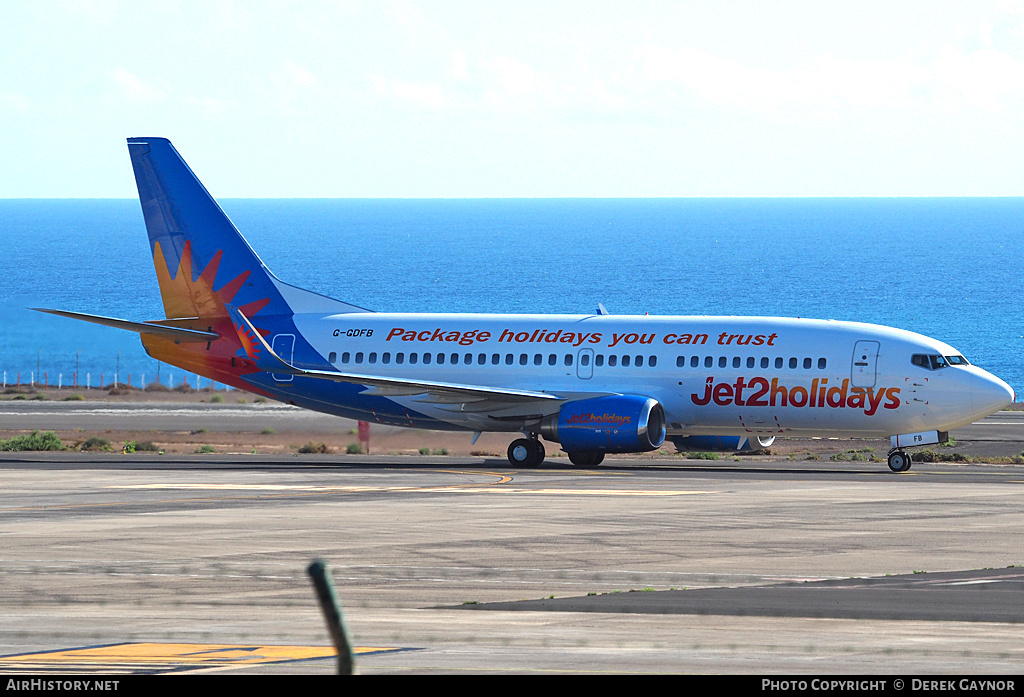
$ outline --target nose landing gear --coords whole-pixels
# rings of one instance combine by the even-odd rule
[[[912,466],[912,460],[910,454],[900,449],[893,449],[888,456],[888,466],[891,471],[895,473],[907,472]]]

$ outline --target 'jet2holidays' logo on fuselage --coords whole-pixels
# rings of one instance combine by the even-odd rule
[[[843,408],[862,409],[866,415],[871,416],[882,406],[886,409],[897,409],[900,404],[900,387],[879,388],[849,387],[850,379],[844,379],[840,385],[829,386],[827,378],[814,379],[809,388],[801,385],[791,386],[780,385],[778,378],[755,377],[750,379],[740,377],[733,381],[715,383],[714,377],[707,377],[703,395],[691,393],[691,400],[695,405],[704,406],[713,403],[720,406],[769,407]]]

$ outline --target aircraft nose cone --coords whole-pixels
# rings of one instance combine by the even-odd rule
[[[972,405],[975,411],[986,415],[997,412],[1013,403],[1015,399],[1014,391],[1007,383],[997,377],[986,372],[982,371],[975,378],[972,384]]]

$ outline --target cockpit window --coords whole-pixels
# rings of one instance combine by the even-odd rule
[[[951,356],[946,356],[945,358],[947,363],[954,366],[959,365],[970,365],[969,361],[964,357],[960,355],[955,355]]]
[[[913,354],[911,360],[912,364],[916,365],[929,370],[938,370],[948,366],[947,360],[943,356],[934,354]]]

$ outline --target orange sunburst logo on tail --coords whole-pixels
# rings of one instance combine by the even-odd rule
[[[224,251],[218,249],[197,277],[193,276],[194,260],[190,241],[185,243],[177,268],[173,274],[158,241],[154,246],[154,263],[167,319],[179,319],[175,326],[214,331],[221,337],[210,343],[175,343],[172,338],[153,335],[141,335],[148,353],[154,358],[223,383],[265,395],[270,395],[242,377],[260,371],[253,363],[263,349],[250,328],[236,327],[227,310],[244,286],[254,290],[248,282],[252,270],[245,269],[219,288],[215,286]],[[272,302],[266,297],[237,307],[249,319]],[[247,359],[238,357],[239,348],[244,349]],[[267,331],[257,328],[257,332],[266,335]]]
[[[159,242],[155,243],[154,263],[167,318],[199,317],[206,318],[227,317],[226,305],[231,303],[250,275],[251,271],[247,269],[215,291],[214,284],[223,254],[223,250],[218,250],[199,276],[193,280],[193,258],[190,241],[186,241],[176,273],[172,276]],[[238,307],[249,318],[258,312],[270,302],[268,297]]]
[[[259,355],[262,349],[256,337],[248,327],[235,323],[236,332],[244,350],[249,359],[255,362],[259,360]]]

